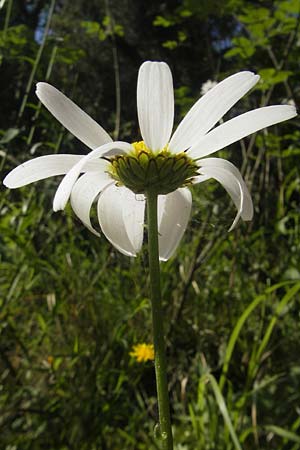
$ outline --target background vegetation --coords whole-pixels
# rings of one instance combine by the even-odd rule
[[[218,153],[240,167],[253,196],[256,216],[251,224],[241,223],[233,233],[226,233],[236,212],[228,196],[216,182],[206,182],[193,191],[194,205],[189,228],[175,257],[161,267],[168,342],[169,375],[176,450],[300,449],[300,424],[299,299],[300,282],[299,199],[300,185],[299,162],[299,119],[270,128]],[[50,179],[12,192],[1,186],[0,209],[0,448],[7,450],[115,450],[158,449],[153,433],[157,416],[153,362],[138,363],[129,355],[133,345],[143,342],[152,343],[146,255],[133,259],[122,256],[103,238],[99,239],[88,232],[69,210],[55,215],[50,208],[58,180]],[[300,101],[300,57],[299,0],[256,1],[236,0],[154,0],[145,3],[139,0],[0,0],[0,97],[0,157],[1,179],[15,166],[32,157],[56,152],[84,153],[89,150],[64,130],[39,103],[34,93],[36,81],[47,80],[66,93],[117,138],[132,141],[139,139],[136,111],[136,82],[139,65],[146,59],[167,61],[172,70],[176,92],[176,123],[201,94],[201,87],[208,79],[217,81],[239,70],[250,69],[263,77],[256,88],[230,111],[227,118],[259,106]]]

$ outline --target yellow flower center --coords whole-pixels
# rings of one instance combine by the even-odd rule
[[[154,360],[154,349],[153,344],[149,344],[143,343],[142,344],[138,344],[133,346],[133,351],[129,353],[129,354],[137,360],[137,362],[145,362],[149,360]]]
[[[141,194],[149,192],[154,192],[159,195],[167,194],[179,188],[191,183],[193,177],[198,175],[198,167],[196,163],[184,153],[173,154],[169,151],[167,146],[158,152],[154,153],[145,145],[144,141],[132,143],[133,151],[125,155],[118,155],[111,158],[110,162],[109,175],[121,185],[125,186],[137,194]]]

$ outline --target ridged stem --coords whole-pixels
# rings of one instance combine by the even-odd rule
[[[148,241],[150,281],[150,293],[152,308],[152,316],[153,336],[155,356],[155,367],[159,417],[159,436],[161,440],[163,450],[173,450],[173,442],[170,415],[167,375],[165,344],[163,321],[163,314],[161,298],[160,275],[158,237],[158,231],[157,208],[158,197],[156,193],[150,192],[146,194],[147,200]]]

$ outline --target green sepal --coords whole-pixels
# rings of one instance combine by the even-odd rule
[[[136,158],[128,158],[128,165],[130,170],[130,167],[132,171],[136,176],[138,178],[142,181],[145,179],[145,172],[144,167],[140,165]]]

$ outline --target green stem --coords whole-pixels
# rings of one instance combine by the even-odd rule
[[[149,263],[150,277],[150,293],[152,308],[153,337],[155,354],[155,366],[157,390],[159,417],[159,425],[160,437],[162,441],[162,450],[173,450],[173,442],[171,425],[167,377],[165,346],[163,323],[163,313],[161,300],[160,277],[158,238],[157,207],[157,203],[158,197],[156,193],[147,192],[147,199],[148,240]]]

